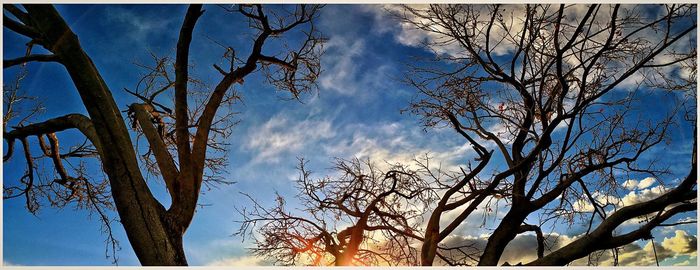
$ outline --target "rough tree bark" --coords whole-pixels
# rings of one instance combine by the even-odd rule
[[[89,118],[83,117],[80,122],[91,123],[96,136],[92,136],[84,132],[98,148],[105,173],[109,177],[113,199],[129,240],[142,265],[187,265],[182,244],[183,228],[182,221],[178,223],[154,197],[143,178],[127,127],[119,109],[113,98],[110,90],[90,58],[83,50],[77,37],[54,8],[49,5],[25,5],[30,24],[38,34],[30,37],[40,39],[39,43],[52,53],[65,68],[73,81],[87,111]],[[11,131],[5,138],[10,140],[16,134]],[[202,6],[193,6],[190,10],[198,9]],[[17,129],[18,133],[23,129]]]

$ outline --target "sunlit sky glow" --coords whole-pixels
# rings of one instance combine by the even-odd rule
[[[297,157],[304,157],[317,178],[330,173],[333,158],[370,158],[376,161],[409,162],[416,156],[427,153],[446,166],[457,166],[474,155],[469,146],[448,128],[423,128],[418,117],[404,111],[416,94],[416,90],[400,81],[414,57],[430,57],[431,52],[417,45],[430,37],[404,28],[385,15],[380,5],[327,5],[322,11],[316,25],[327,39],[318,93],[302,95],[301,102],[284,100],[287,96],[266,83],[259,74],[249,77],[243,86],[235,86],[244,98],[233,107],[241,121],[234,129],[230,139],[229,164],[223,178],[237,183],[205,190],[193,222],[185,236],[185,249],[190,265],[244,265],[265,264],[265,260],[249,256],[246,249],[252,243],[230,235],[237,230],[239,217],[234,208],[250,204],[240,192],[246,193],[270,205],[275,192],[287,196],[292,207],[296,204],[293,197],[297,192],[292,184],[297,175]],[[98,67],[122,109],[136,100],[122,88],[133,88],[142,72],[133,63],[151,63],[149,50],[161,55],[173,55],[178,32],[186,7],[181,5],[58,5],[57,8],[80,39],[82,45]],[[3,264],[10,265],[110,265],[110,260],[105,259],[104,239],[99,222],[82,210],[52,208],[45,205],[35,217],[26,211],[23,199],[4,200],[3,235]],[[191,50],[195,76],[212,85],[221,77],[210,65],[220,62],[224,51],[209,38],[244,49],[250,45],[250,36],[236,32],[247,26],[240,16],[225,13],[217,6],[205,6],[206,12],[197,25]],[[30,94],[42,97],[47,112],[39,120],[85,110],[65,70],[55,63],[31,63],[24,87]],[[692,146],[692,130],[685,127],[672,132],[670,144],[647,155],[665,155],[662,161],[669,165],[674,174],[667,179],[630,179],[626,186],[630,190],[618,199],[630,201],[660,194],[662,182],[668,184],[685,175]],[[653,232],[662,265],[695,265],[697,261],[697,224],[656,228]],[[507,208],[505,203],[482,224],[482,216],[476,212],[445,241],[458,241],[465,238],[483,242]],[[534,235],[525,234],[518,237],[508,246],[504,257],[512,261],[525,257],[535,258]],[[654,265],[648,241],[637,241],[622,252],[621,262]],[[24,53],[26,40],[3,28],[3,54],[11,59]],[[119,265],[139,265],[138,261],[127,240],[122,227],[115,223],[115,233],[123,248],[118,251]],[[652,115],[675,99],[649,90],[647,96],[642,98],[641,103],[656,104],[636,113]],[[21,158],[16,157],[3,164],[3,181],[14,184],[22,174],[25,164]],[[545,228],[545,232],[560,235],[560,241],[565,242],[586,231],[583,227],[562,225]],[[149,182],[158,198],[167,198],[167,192],[158,179]],[[82,139],[73,132],[63,133],[66,143]],[[17,68],[4,70],[5,81],[15,76]],[[678,220],[695,218],[696,212],[679,215]]]

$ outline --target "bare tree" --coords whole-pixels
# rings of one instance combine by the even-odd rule
[[[491,197],[505,198],[511,206],[490,237],[476,262],[480,265],[497,265],[506,247],[519,233],[534,231],[538,236],[538,258],[531,265],[563,265],[596,251],[616,248],[640,239],[648,239],[655,227],[680,212],[696,211],[696,161],[693,154],[687,177],[660,197],[633,206],[601,202],[592,195],[592,190],[605,195],[616,195],[628,177],[645,175],[663,178],[672,173],[649,157],[650,150],[662,148],[670,129],[689,130],[696,125],[694,117],[683,119],[683,115],[695,115],[696,7],[692,5],[637,6],[605,5],[525,5],[521,6],[449,5],[431,5],[426,7],[405,6],[394,14],[427,35],[426,47],[436,51],[436,61],[415,65],[407,80],[421,92],[409,109],[424,118],[426,126],[448,125],[471,145],[478,158],[469,162],[460,179],[445,187],[428,220],[421,251],[421,265],[433,265],[440,243]],[[564,220],[573,221],[576,214],[588,218],[589,231],[572,243],[546,255],[540,224],[526,224],[536,211],[542,223]],[[665,92],[678,102],[668,108],[657,108],[659,117],[640,114],[648,105],[639,100],[652,91]],[[615,231],[623,222],[649,216],[637,229],[620,234]],[[439,223],[444,213],[457,209],[461,212],[444,226]],[[594,211],[579,211],[573,204],[582,199],[593,205]],[[632,90],[615,91],[624,85]]]
[[[230,115],[218,113],[221,106],[235,100],[239,95],[229,90],[236,84],[244,84],[245,78],[261,70],[272,84],[296,98],[301,93],[311,90],[319,73],[320,38],[312,23],[322,6],[316,5],[298,5],[269,12],[261,5],[237,5],[224,7],[225,11],[237,14],[248,21],[255,33],[248,57],[241,58],[232,47],[225,47],[225,57],[229,65],[225,68],[213,66],[223,77],[213,89],[192,89],[200,86],[189,75],[189,51],[195,25],[203,12],[202,5],[191,5],[187,10],[180,31],[173,63],[157,56],[155,67],[144,66],[148,71],[133,91],[126,89],[140,100],[126,107],[133,127],[146,142],[134,144],[121,110],[112,97],[112,92],[73,32],[52,5],[4,5],[3,24],[8,30],[28,39],[26,56],[2,61],[5,68],[24,66],[29,62],[52,62],[65,67],[85,106],[88,115],[76,113],[32,123],[30,118],[21,119],[8,129],[8,123],[19,119],[13,106],[26,99],[17,98],[17,88],[5,89],[6,100],[3,136],[9,146],[3,160],[11,158],[15,141],[22,142],[27,169],[18,186],[5,187],[5,198],[24,196],[28,210],[35,213],[39,205],[38,197],[47,197],[52,206],[60,207],[75,202],[81,207],[93,209],[100,215],[111,238],[111,228],[104,211],[114,205],[136,255],[143,265],[187,265],[182,243],[183,235],[192,221],[204,178],[215,175],[223,162],[221,155],[211,156],[213,150],[222,150],[221,140],[233,124]],[[36,136],[44,157],[49,158],[59,177],[51,181],[35,181],[37,168],[36,157],[30,153],[29,140]],[[172,202],[168,209],[156,199],[144,180],[144,170],[162,177]],[[86,143],[62,154],[57,133],[67,130],[76,130],[86,137]],[[277,52],[264,49],[265,42],[290,34],[294,28],[304,33],[300,44],[287,46]],[[87,157],[97,157],[103,173],[88,170],[89,164],[82,161]],[[50,54],[34,54],[31,49],[37,44]],[[135,147],[147,147],[140,163]]]
[[[299,168],[300,176],[296,184],[300,192],[298,196],[303,207],[297,213],[285,208],[285,198],[278,195],[276,205],[267,209],[249,196],[253,203],[253,208],[239,210],[243,218],[238,235],[250,235],[256,239],[255,245],[252,249],[253,253],[283,265],[305,264],[346,266],[351,265],[412,265],[418,262],[417,250],[410,245],[416,239],[423,239],[420,235],[420,227],[424,210],[430,202],[431,195],[424,182],[412,171],[403,166],[393,166],[384,172],[368,160],[337,160],[333,169],[339,173],[338,177],[311,178],[310,173],[305,167],[305,161],[301,160]]]

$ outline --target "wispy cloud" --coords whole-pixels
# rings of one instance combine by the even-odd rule
[[[359,67],[357,62],[365,48],[364,40],[361,39],[352,41],[339,37],[334,37],[326,45],[326,52],[324,60],[325,68],[324,72],[320,78],[320,85],[323,89],[332,90],[342,94],[349,95],[354,93],[358,90],[356,83],[350,81],[356,80],[357,71]]]
[[[391,79],[392,68],[390,64],[382,64],[381,62],[367,63],[368,56],[372,54],[368,48],[364,37],[346,36],[337,35],[332,37],[325,46],[325,51],[322,63],[324,70],[319,79],[319,84],[322,91],[330,91],[345,96],[353,96],[354,99],[362,99],[367,100],[371,95],[386,87],[387,81]]]
[[[619,196],[612,194],[607,194],[599,191],[595,191],[590,195],[601,205],[607,205],[611,204],[619,208],[636,204],[654,199],[668,192],[668,189],[661,185],[653,185],[657,182],[655,178],[651,177],[647,177],[647,178],[640,180],[629,179],[622,183],[622,187],[630,191],[623,196]],[[589,198],[583,196],[573,203],[574,211],[591,212],[595,210],[591,203]]]
[[[283,159],[290,159],[286,155],[297,155],[299,150],[303,148],[308,144],[322,143],[318,140],[333,138],[336,134],[331,125],[330,120],[313,120],[309,119],[301,121],[297,121],[289,118],[283,114],[277,114],[271,118],[259,128],[253,128],[249,131],[248,138],[243,148],[253,152],[255,157],[253,158],[252,163],[258,163],[262,162],[273,163],[277,163]]]
[[[392,164],[400,163],[409,167],[415,164],[415,159],[426,154],[432,159],[435,166],[440,166],[444,169],[454,169],[466,158],[474,153],[469,145],[452,141],[434,141],[427,139],[431,137],[416,126],[411,126],[401,122],[387,122],[374,124],[356,123],[342,128],[341,134],[349,134],[331,144],[323,145],[327,156],[343,157],[347,158],[352,157],[363,159],[367,158],[376,162]]]
[[[363,10],[373,15],[376,24],[384,26],[374,30],[383,33],[393,33],[395,41],[400,44],[413,47],[421,47],[426,45],[430,50],[439,55],[445,54],[455,56],[464,55],[466,51],[456,42],[442,33],[450,33],[447,29],[432,22],[427,19],[419,17],[404,11],[403,7],[396,5],[368,5]],[[511,42],[497,42],[508,35],[508,31],[502,28],[494,27],[491,34],[491,44],[498,44],[492,48],[493,55],[503,55],[515,50],[516,43]],[[511,5],[506,7],[513,16],[506,18],[508,21],[504,23],[511,26],[513,30],[522,28],[525,9],[523,5]],[[489,14],[485,12],[489,7],[486,5],[473,6],[473,8],[481,10],[478,21],[481,22],[479,28],[484,28],[486,19]],[[426,31],[417,29],[415,25],[411,23],[403,21],[396,17],[397,13],[401,16],[405,16],[416,23],[429,25],[432,31]],[[407,5],[419,12],[426,12],[428,9],[428,5],[421,4]],[[390,29],[389,25],[394,27]]]
[[[157,16],[153,14],[147,15],[133,11],[123,6],[109,6],[106,10],[106,19],[112,23],[118,24],[129,29],[124,33],[128,33],[126,37],[135,41],[142,41],[147,39],[156,33],[161,33],[164,31],[171,31],[172,27],[176,21],[174,16],[167,17],[161,16]]]

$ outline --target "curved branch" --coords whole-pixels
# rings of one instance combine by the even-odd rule
[[[59,56],[55,55],[39,55],[33,54],[24,57],[14,58],[16,59],[3,60],[3,69],[18,65],[23,64],[30,62],[60,62]]]
[[[674,215],[681,212],[693,211],[697,209],[696,203],[682,203],[683,202],[693,200],[697,198],[697,191],[693,189],[697,182],[697,165],[694,163],[690,173],[680,185],[671,191],[652,200],[624,207],[615,212],[602,222],[594,231],[551,253],[546,256],[527,264],[528,265],[564,265],[597,250],[609,249],[631,243],[636,240],[649,238],[652,229]],[[639,229],[623,235],[617,236],[612,236],[613,231],[624,222],[633,218],[658,212],[657,216]],[[681,202],[682,204],[674,207],[669,210],[663,211],[668,207]]]
[[[526,224],[519,226],[519,230],[518,233],[521,233],[529,231],[533,231],[536,233],[537,243],[538,244],[537,251],[537,257],[541,259],[544,255],[544,237],[541,229],[539,226],[527,224]]]
[[[3,24],[4,26],[12,31],[30,38],[35,38],[39,37],[39,33],[34,29],[21,23],[11,19],[7,16],[3,16]]]
[[[190,135],[188,129],[188,115],[187,92],[189,54],[190,44],[192,40],[192,33],[198,19],[203,13],[201,4],[197,5],[190,5],[188,9],[183,23],[180,32],[177,44],[177,49],[175,67],[175,81],[174,85],[175,91],[175,116],[176,142],[180,164],[184,168],[189,167],[190,162]]]
[[[63,165],[60,155],[59,148],[59,144],[57,136],[53,133],[48,133],[47,137],[50,143],[50,148],[49,155],[53,162],[56,170],[60,177],[61,184],[64,184],[69,181],[69,177],[68,173]],[[44,140],[40,138],[40,140]]]
[[[154,107],[143,104],[132,104],[129,108],[133,111],[144,135],[149,143],[150,147],[156,159],[157,164],[164,179],[169,192],[173,200],[175,200],[178,191],[175,182],[177,179],[179,173],[172,156],[166,146],[161,133],[154,127],[152,115]]]
[[[259,61],[266,63],[277,65],[285,69],[292,70],[296,69],[296,66],[278,58],[270,56],[262,55],[259,56]]]
[[[21,10],[16,6],[13,4],[4,4],[2,8],[6,10],[9,12],[23,23],[25,24],[29,24],[29,17],[27,13]]]
[[[453,126],[456,131],[470,142],[474,147],[474,148],[482,159],[486,156],[488,152],[486,148],[485,148],[477,142],[462,129],[463,126],[459,122],[455,116],[450,112],[446,110],[444,112],[449,119]]]
[[[52,133],[74,128],[77,129],[88,138],[97,149],[100,152],[102,148],[94,127],[90,118],[81,114],[70,114],[55,118],[39,123],[37,123],[21,127],[15,127],[11,132],[4,132],[3,136],[8,143],[8,145],[12,145],[14,140],[28,137],[29,136],[35,136]],[[9,155],[5,155],[4,161],[10,158],[12,146],[8,150]]]

